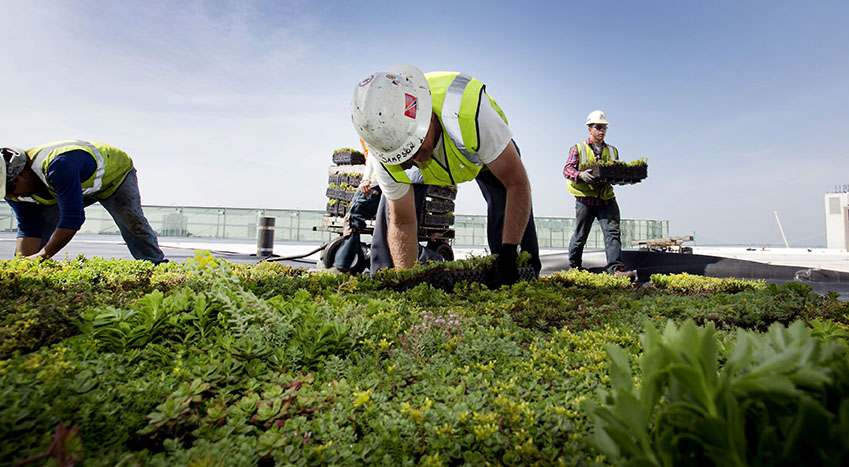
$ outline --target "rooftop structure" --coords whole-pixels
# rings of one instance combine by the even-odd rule
[[[257,226],[261,217],[276,218],[274,241],[323,242],[336,238],[336,234],[313,230],[313,226],[321,226],[326,212],[317,210],[174,206],[144,205],[143,209],[152,226],[160,237],[182,237],[255,241],[257,237]],[[575,225],[575,218],[535,217],[540,248],[567,248]],[[487,244],[486,215],[460,215],[455,217],[455,246],[482,246]],[[668,220],[621,219],[622,245],[630,245],[631,241],[669,236]],[[111,217],[98,203],[86,208],[86,219],[79,234],[119,235],[118,229]],[[10,206],[0,202],[0,232],[13,232],[17,230],[17,224]],[[592,229],[586,245],[587,248],[603,248],[603,236],[597,222]]]
[[[844,185],[838,188],[835,193],[826,193],[825,200],[827,248],[832,249],[849,250],[849,185]]]

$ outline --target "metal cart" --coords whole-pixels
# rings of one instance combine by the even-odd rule
[[[322,218],[322,225],[313,227],[314,231],[336,232],[339,236],[331,241],[323,248],[320,263],[326,268],[332,267],[338,250],[342,243],[346,227],[345,217],[348,211],[356,189],[360,182],[366,157],[360,152],[345,148],[333,152],[333,163],[330,167],[326,194],[328,201],[326,210],[328,214]],[[430,256],[448,261],[454,260],[454,254],[451,244],[454,238],[454,201],[457,190],[456,186],[429,186],[426,201],[422,204],[421,221],[418,234],[420,244],[424,242],[423,247],[436,254]],[[364,242],[352,268],[352,272],[362,272],[368,267],[370,245]],[[373,234],[374,222],[372,219],[360,233],[368,235]]]

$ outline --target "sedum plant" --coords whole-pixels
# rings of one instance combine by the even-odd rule
[[[629,162],[614,160],[597,161],[589,163],[581,163],[578,168],[579,171],[584,170],[591,167],[598,166],[607,166],[614,167],[612,166],[627,167],[642,167],[648,165],[646,157]]]
[[[639,287],[611,276],[572,271],[496,289],[464,280],[445,291],[412,278],[413,287],[399,294],[397,273],[374,277],[306,272],[268,261],[255,265],[231,264],[200,252],[195,258],[154,267],[131,261],[72,260],[39,263],[21,259],[0,261],[0,281],[7,286],[0,305],[6,311],[0,329],[0,410],[0,465],[13,465],[34,458],[42,463],[98,465],[585,465],[606,461],[625,464],[637,458],[629,450],[601,451],[592,443],[591,419],[582,404],[597,397],[599,387],[624,387],[640,401],[641,391],[655,383],[661,396],[622,429],[620,437],[654,456],[654,464],[664,463],[663,446],[674,445],[673,462],[714,463],[697,444],[700,424],[710,422],[721,429],[706,432],[724,440],[727,423],[732,398],[745,423],[745,463],[797,463],[798,458],[772,449],[781,442],[798,454],[805,447],[808,463],[839,464],[845,460],[835,453],[836,440],[847,439],[843,400],[849,392],[844,350],[849,334],[849,306],[834,295],[820,296],[796,282],[729,294]],[[717,323],[714,345],[701,327],[674,338],[666,331],[651,347],[639,344],[644,321],[687,320]],[[794,326],[775,335],[731,334],[737,325],[765,331],[775,321],[786,323],[800,318],[810,322],[810,335],[797,342]],[[419,271],[469,276],[492,262],[490,256],[468,262],[438,263]],[[656,379],[644,367],[640,384],[628,380],[629,365],[644,349],[655,359]],[[619,443],[616,389],[602,400],[612,414],[609,438]],[[612,374],[603,345],[615,342],[628,355]],[[764,382],[789,379],[796,389],[765,398]],[[707,389],[700,392],[672,380],[689,373]],[[806,446],[786,435],[793,425],[804,435]],[[687,369],[700,359],[702,349],[710,349],[703,366]],[[793,359],[782,356],[796,344],[803,346]],[[798,422],[802,408],[813,415]],[[751,454],[754,445],[765,454]]]
[[[342,148],[334,149],[333,154],[348,153],[350,153],[359,155],[363,155],[363,153],[362,152],[352,148],[346,147]]]
[[[731,278],[718,278],[680,273],[682,274],[651,274],[650,281],[653,286],[673,292],[685,293],[689,294],[696,293],[735,293],[747,290],[763,290],[767,289],[767,283],[763,280],[747,280]]]
[[[776,323],[763,335],[741,330],[736,334],[736,342],[725,355],[720,355],[713,325],[699,328],[690,320],[679,326],[669,321],[662,334],[648,323],[642,338],[644,352],[640,360],[641,382],[636,385],[629,359],[623,350],[609,343],[605,348],[610,358],[611,390],[601,392],[602,406],[590,402],[586,406],[595,425],[594,442],[617,465],[715,465],[734,466],[757,465],[845,465],[849,451],[849,403],[845,396],[849,383],[849,362],[845,343],[824,342],[814,336],[801,321],[786,327]]]

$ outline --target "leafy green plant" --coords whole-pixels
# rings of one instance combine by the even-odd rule
[[[101,342],[108,349],[112,351],[120,351],[133,347],[141,347],[157,337],[168,322],[170,308],[167,304],[163,304],[164,295],[159,291],[155,291],[140,300],[134,307],[126,309],[119,309],[114,307],[94,308],[82,313],[81,316],[84,321],[82,328],[84,333]]]
[[[767,288],[766,282],[762,280],[744,280],[732,278],[717,278],[693,275],[685,273],[679,274],[651,274],[650,281],[653,286],[670,291],[690,294],[695,293],[735,293],[747,290],[763,290]]]
[[[76,425],[67,430],[61,422],[56,428],[53,440],[48,450],[30,457],[19,462],[18,465],[24,465],[44,459],[50,459],[58,465],[62,466],[67,465],[73,465],[80,462],[82,458],[83,447],[78,435],[79,427]]]
[[[294,329],[290,343],[290,352],[307,367],[311,367],[331,355],[343,355],[353,347],[354,342],[349,333],[349,326],[343,322],[329,318],[312,299],[306,291],[299,291],[285,307],[290,314]]]
[[[355,149],[349,148],[350,147],[346,147],[342,148],[334,149],[333,154],[346,153],[348,152],[362,156],[364,154],[363,153]]]
[[[652,325],[646,325],[642,340],[644,353],[640,361],[642,376],[639,386],[635,384],[627,354],[615,345],[604,346],[610,358],[611,390],[601,393],[603,405],[586,404],[596,427],[595,440],[600,449],[617,464],[638,465],[678,465],[682,464],[747,465],[810,463],[814,458],[826,465],[838,465],[845,461],[849,439],[844,436],[849,428],[849,399],[845,398],[849,375],[846,347],[821,343],[800,321],[787,328],[775,323],[764,336],[740,330],[721,370],[713,326],[699,328],[690,320],[679,327],[670,321],[661,335]]]
[[[849,327],[840,324],[828,319],[824,320],[815,319],[810,321],[811,331],[812,335],[828,342],[841,342],[849,344]]]
[[[418,282],[422,276],[403,276],[413,287],[397,293],[398,275],[369,277],[307,272],[270,262],[238,266],[200,252],[193,259],[152,267],[125,261],[78,260],[37,263],[22,259],[0,262],[0,276],[11,288],[11,297],[0,297],[8,312],[1,319],[16,334],[0,334],[0,346],[18,338],[0,360],[0,465],[12,464],[50,452],[58,425],[80,427],[64,446],[76,451],[85,465],[153,465],[426,464],[585,465],[608,460],[590,440],[592,423],[582,403],[597,399],[597,390],[612,383],[603,344],[616,343],[630,361],[644,351],[638,337],[643,321],[713,323],[719,379],[742,339],[736,328],[766,331],[771,324],[805,320],[820,343],[809,364],[817,375],[825,368],[830,381],[812,386],[792,381],[805,396],[796,399],[780,394],[767,405],[783,437],[799,400],[809,397],[833,416],[822,424],[831,433],[812,441],[811,452],[830,452],[834,439],[846,439],[840,405],[849,391],[845,355],[831,349],[846,348],[844,334],[849,328],[849,308],[834,295],[820,296],[799,283],[729,292],[680,292],[657,287],[638,288],[609,276],[572,271],[493,290],[477,282],[461,282],[443,290]],[[476,261],[428,265],[443,270],[477,268],[494,258],[489,256]],[[760,402],[746,406],[746,420],[756,420],[761,401],[738,388],[732,395]],[[767,352],[732,374],[734,382],[772,356]],[[786,362],[763,370],[763,375],[787,376],[796,364]],[[684,436],[678,444],[694,453],[693,443]],[[635,388],[648,385],[638,370]],[[841,463],[841,457],[822,462]]]
[[[771,283],[764,284],[757,281],[746,281],[682,276],[685,285],[670,293],[650,293],[643,300],[643,307],[651,316],[663,316],[677,320],[692,319],[698,324],[714,323],[718,329],[728,331],[741,328],[764,331],[774,322],[788,324],[799,319],[835,319],[841,316],[843,307],[836,298],[823,297],[814,293],[808,285],[792,282],[778,285]],[[710,294],[704,290],[714,290]]]
[[[584,271],[577,269],[570,269],[566,271],[559,271],[552,274],[548,277],[548,280],[556,282],[564,286],[571,287],[580,287],[598,289],[625,289],[634,287],[632,281],[625,277],[618,277],[608,274],[595,274],[588,271]]]
[[[581,163],[578,168],[579,171],[595,166],[604,166],[613,167],[617,166],[622,167],[636,167],[647,166],[647,158],[641,158],[630,162],[615,160],[609,160],[589,162]]]
[[[0,309],[5,310],[0,316],[0,358],[8,357],[14,351],[31,351],[41,346],[56,343],[79,332],[75,324],[78,320],[79,312],[93,303],[104,306],[109,305],[121,307],[151,291],[153,287],[151,280],[159,270],[149,262],[77,258],[70,261],[38,261],[20,257],[10,260],[0,261],[0,287],[4,292],[0,297]]]

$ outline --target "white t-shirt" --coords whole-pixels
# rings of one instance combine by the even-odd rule
[[[374,166],[375,162],[373,157],[367,156],[364,169],[361,180],[370,180],[374,178]]]
[[[484,165],[491,163],[503,152],[512,139],[512,131],[497,112],[493,108],[488,97],[484,94],[481,99],[478,118],[479,134],[479,149],[477,154]],[[375,164],[378,183],[384,195],[391,200],[396,200],[405,195],[410,188],[409,184],[395,181],[386,169],[382,166]],[[445,161],[445,153],[441,135],[434,149],[433,157],[439,160]]]

